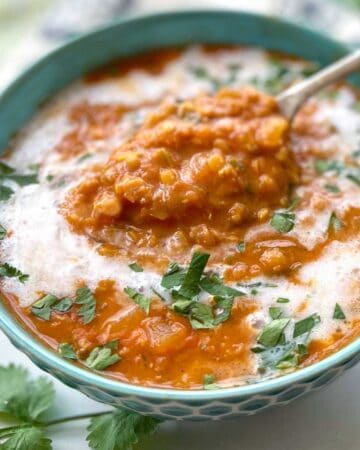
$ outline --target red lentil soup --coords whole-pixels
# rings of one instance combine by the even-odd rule
[[[318,361],[338,350],[360,334],[360,271],[359,267],[360,183],[360,103],[358,93],[347,85],[334,85],[304,105],[291,125],[280,113],[274,95],[317,69],[313,63],[245,47],[192,47],[182,50],[161,50],[112,64],[89,75],[68,88],[41,109],[33,120],[15,137],[1,163],[1,292],[5,303],[30,332],[67,359],[120,380],[141,385],[187,389],[217,389],[254,382],[293,371]]]

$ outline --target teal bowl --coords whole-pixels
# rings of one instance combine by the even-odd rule
[[[154,48],[195,43],[243,44],[289,53],[325,65],[349,52],[345,46],[327,37],[299,26],[268,17],[229,11],[212,11],[208,10],[162,14],[120,21],[69,42],[39,61],[18,78],[0,97],[0,149],[4,149],[10,137],[37,109],[41,103],[72,80],[77,78],[87,71],[116,58],[131,55]],[[206,391],[175,390],[144,387],[128,384],[104,377],[67,362],[32,337],[0,303],[0,326],[16,347],[26,354],[38,366],[71,387],[98,401],[117,407],[123,407],[161,419],[194,420],[216,420],[254,414],[276,405],[283,405],[332,381],[360,359],[360,338],[331,356],[313,365],[275,379],[267,380],[254,384],[220,390]],[[360,87],[360,80],[353,77],[353,82]]]

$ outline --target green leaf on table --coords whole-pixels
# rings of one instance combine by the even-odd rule
[[[54,392],[52,384],[46,378],[42,377],[32,380],[30,379],[26,370],[12,365],[5,367],[0,367],[0,411],[10,414],[19,419],[24,421],[39,420],[43,414],[52,406],[54,399]]]
[[[51,440],[46,437],[41,429],[36,427],[30,427],[28,428],[19,429],[12,433],[8,439],[0,445],[1,450],[52,450]]]
[[[159,425],[159,421],[153,418],[141,415],[125,410],[116,410],[113,413],[93,418],[88,427],[88,435],[87,440],[91,449],[96,450],[132,450],[135,444],[142,441],[147,436],[153,434]]]

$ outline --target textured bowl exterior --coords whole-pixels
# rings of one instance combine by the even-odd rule
[[[310,30],[272,18],[236,12],[216,10],[169,13],[121,21],[69,42],[32,66],[11,85],[0,97],[0,149],[4,150],[12,134],[34,113],[41,103],[65,85],[85,72],[107,62],[113,58],[131,55],[153,48],[196,43],[214,43],[251,45],[285,52],[325,64],[347,53],[347,48],[333,40]],[[71,387],[98,401],[117,407],[122,407],[165,420],[169,419],[198,421],[227,419],[243,415],[251,415],[277,405],[285,405],[294,399],[326,385],[360,360],[360,338],[335,354],[314,365],[272,380],[266,380],[259,383],[226,389],[209,391],[197,391],[150,388],[122,383],[86,370],[63,359],[34,339],[11,315],[0,301],[0,327],[16,347],[23,352],[38,366]],[[352,81],[360,87],[360,80],[354,77]]]

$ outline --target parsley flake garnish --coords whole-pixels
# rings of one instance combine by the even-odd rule
[[[134,289],[130,287],[125,287],[124,291],[128,296],[144,310],[146,314],[148,314],[150,309],[150,299],[142,294],[138,292]]]
[[[346,317],[341,307],[337,302],[334,309],[333,317],[334,319],[345,320],[346,318]]]

